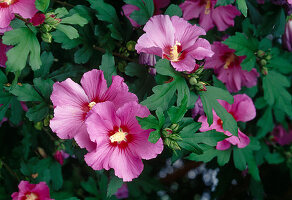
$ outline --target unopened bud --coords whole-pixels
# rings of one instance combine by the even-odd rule
[[[40,147],[37,147],[37,150],[40,155],[44,158],[48,157],[47,156],[47,155],[44,149]]]
[[[196,78],[195,77],[191,77],[189,80],[190,85],[196,85],[198,83]]]
[[[135,47],[136,43],[135,41],[129,41],[129,43],[128,41],[126,45],[127,49],[127,50],[131,51],[135,51]]]
[[[50,117],[48,114],[47,117],[43,120],[43,124],[45,127],[49,126],[50,122]]]
[[[179,127],[179,125],[177,124],[172,124],[170,127],[170,129],[174,130],[172,131],[177,131]]]
[[[38,122],[34,124],[35,129],[40,130],[42,130],[43,124],[43,122]]]
[[[267,55],[265,59],[267,60],[271,60],[272,56],[270,55],[271,54]]]
[[[268,73],[268,68],[266,67],[262,67],[262,71],[261,69],[262,74],[267,75]]]
[[[260,62],[261,65],[264,66],[268,63],[267,62],[265,59],[261,59]]]
[[[49,33],[45,33],[41,35],[41,37],[44,42],[51,43],[52,41],[52,35]]]
[[[261,58],[265,55],[265,52],[262,50],[258,50],[257,52],[257,56]]]
[[[127,65],[127,62],[125,61],[121,61],[119,62],[118,63],[118,70],[121,72],[125,72],[125,69]]]
[[[203,82],[198,82],[196,85],[197,89],[200,91],[207,91],[207,89],[205,85],[207,85]]]
[[[165,130],[164,128],[162,132],[165,137],[169,137],[169,135],[171,135],[173,133],[172,129],[168,128],[165,128]]]

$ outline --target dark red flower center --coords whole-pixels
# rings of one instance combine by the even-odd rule
[[[17,0],[0,0],[0,8],[6,8],[15,3],[19,1]]]
[[[39,200],[39,196],[37,194],[30,192],[26,194],[23,198],[23,200]]]
[[[174,46],[171,46],[167,47],[164,49],[163,58],[165,58],[171,61],[172,62],[177,62],[183,59],[184,59],[185,55],[186,52],[182,50],[182,46],[181,45],[177,40]]]
[[[125,149],[128,145],[133,139],[133,135],[129,133],[129,129],[125,126],[121,126],[119,127],[114,127],[114,130],[110,131],[108,137],[109,135],[109,141],[112,146],[117,147],[123,149]]]
[[[240,66],[240,61],[238,56],[237,56],[233,53],[229,53],[231,52],[227,53],[221,57],[221,60],[225,63],[224,65],[224,69],[229,69],[234,67],[235,66]]]

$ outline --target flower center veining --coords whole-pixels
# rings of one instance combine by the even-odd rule
[[[229,55],[226,60],[224,65],[224,69],[227,69],[232,66],[230,65],[233,64],[236,58],[236,54],[235,56],[233,53]]]
[[[206,16],[208,14],[210,14],[211,6],[211,0],[206,0],[205,11]]]
[[[16,1],[14,0],[0,0],[0,3],[7,3],[5,4],[10,5],[14,3]]]
[[[127,141],[126,135],[127,137],[128,133],[123,131],[120,127],[118,131],[119,132],[117,132],[111,136],[110,136],[109,140],[110,138],[111,143],[117,142],[120,143],[123,141],[127,142],[125,141]]]
[[[175,44],[175,45],[169,48],[168,51],[170,53],[165,53],[164,56],[164,58],[166,58],[171,61],[174,62],[180,61],[181,56],[183,52],[182,51],[181,42],[180,44],[177,40]]]
[[[37,195],[34,193],[30,193],[25,196],[26,197],[25,200],[37,200],[38,199],[38,195]]]
[[[88,105],[89,109],[91,110],[96,104],[96,102],[92,101],[94,102],[90,102]]]

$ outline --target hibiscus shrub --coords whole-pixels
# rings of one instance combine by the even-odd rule
[[[292,108],[291,102],[292,53],[292,0],[126,0],[122,1],[98,0],[77,1],[73,0],[0,0],[0,196],[0,200],[24,200],[163,199],[292,199]]]

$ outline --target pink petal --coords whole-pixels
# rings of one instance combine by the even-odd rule
[[[12,30],[12,27],[10,26],[5,27],[7,28],[1,28],[0,26],[0,35],[8,31]]]
[[[238,137],[239,135],[240,142],[237,144],[238,148],[245,148],[250,142],[250,140],[248,136],[247,136],[239,130],[238,133]]]
[[[19,1],[15,3],[10,6],[13,13],[19,14],[20,15],[24,18],[31,18],[39,11],[36,8],[35,4],[35,0],[19,0]]]
[[[205,29],[206,32],[214,27],[214,24],[211,14],[213,10],[211,10],[209,14],[205,14],[205,12],[202,12],[200,16],[200,19],[199,23],[201,27]]]
[[[216,148],[218,150],[225,150],[229,149],[231,145],[228,141],[224,140],[219,142],[218,141]]]
[[[82,148],[86,148],[88,152],[90,152],[94,150],[95,148],[96,150],[96,143],[92,142],[89,137],[89,134],[88,133],[85,125],[84,124],[82,128],[80,128],[80,132],[76,133],[78,134],[74,136],[74,138],[77,144]]]
[[[103,96],[102,99],[102,101],[109,101],[113,102],[114,106],[117,108],[118,108],[125,104],[125,103],[133,101],[138,102],[138,99],[136,95],[132,93],[129,92],[128,86],[124,83],[124,79],[122,77],[118,76],[113,76],[112,79],[112,83],[111,85]]]
[[[215,54],[214,53],[211,49],[211,46],[209,42],[205,39],[199,38],[196,43],[192,46],[189,53],[193,56],[192,57],[198,60],[201,60],[207,57],[211,57]]]
[[[156,55],[160,57],[162,57],[163,54],[162,47],[158,47],[157,44],[152,41],[147,34],[143,34],[138,40],[136,45],[135,48],[139,54],[140,53],[142,52],[144,53]]]
[[[62,139],[67,139],[72,138],[81,132],[84,132],[84,119],[86,115],[87,114],[78,107],[68,106],[57,106],[54,110],[54,117],[50,122],[50,128],[51,128],[53,132],[57,133],[58,137]]]
[[[51,97],[52,103],[53,101],[54,106],[65,106],[70,105],[75,107],[79,107],[81,109],[84,105],[89,103],[89,100],[81,86],[70,79],[66,79],[65,81],[61,82],[56,82],[53,86],[53,91]]]
[[[122,9],[124,13],[124,14],[129,20],[133,27],[140,27],[140,25],[135,21],[131,18],[130,19],[130,15],[131,15],[133,11],[138,10],[140,9],[136,6],[128,4],[127,4],[123,6],[122,5]]]
[[[234,104],[233,102],[232,107],[231,111],[238,122],[239,121],[246,122],[251,120],[255,118],[256,116],[256,110],[253,102],[251,98],[245,94],[239,94],[234,96]]]
[[[186,20],[190,20],[194,18],[198,18],[200,14],[200,13],[204,12],[205,8],[204,5],[200,5],[200,1],[186,1],[180,5],[180,7],[182,10],[183,14],[183,18]]]
[[[227,29],[230,26],[234,26],[234,19],[235,17],[240,15],[241,13],[235,7],[231,5],[226,5],[228,6],[220,6],[214,9],[212,13],[212,18],[217,27],[219,31],[223,31]]]
[[[104,76],[103,71],[95,69],[91,70],[91,71],[84,73],[81,80],[81,84],[90,102],[94,101],[94,102],[98,103],[99,102],[106,91],[107,89],[107,84],[105,78],[104,80]]]
[[[185,58],[179,61],[175,62],[171,62],[172,66],[177,70],[175,71],[184,71],[191,72],[195,67],[195,63],[196,65],[195,59],[189,54],[187,54]]]
[[[132,179],[137,178],[141,173],[144,167],[141,159],[134,156],[130,150],[129,149],[121,150],[119,148],[115,148],[110,158],[110,166],[114,169],[116,177],[117,176],[123,179],[124,182],[132,181]]]
[[[10,7],[5,8],[1,8],[0,6],[0,28],[2,29],[6,29],[9,25],[12,19],[14,19],[14,17],[15,17],[13,13],[11,12]]]

